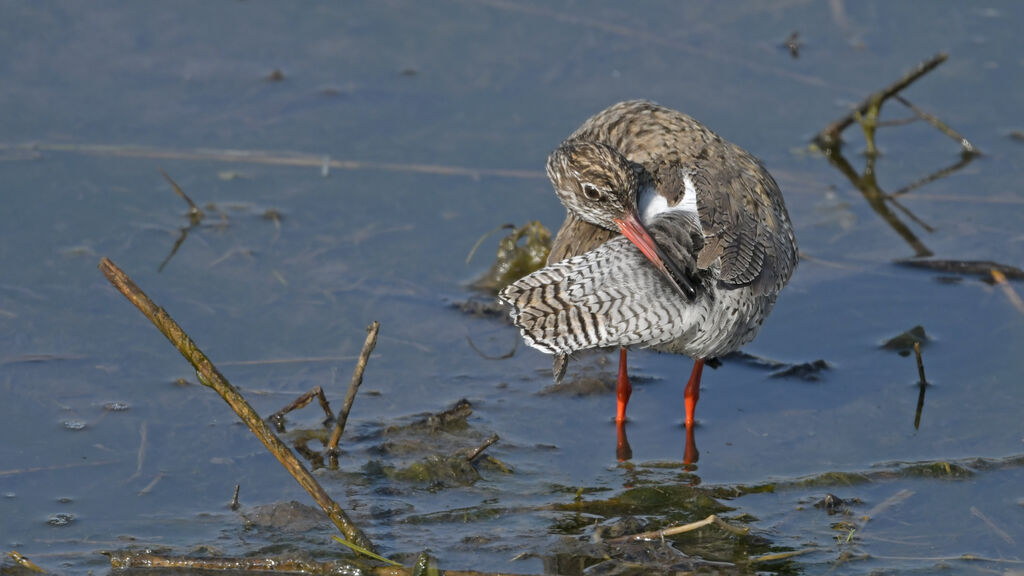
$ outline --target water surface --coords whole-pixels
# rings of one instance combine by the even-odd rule
[[[387,555],[414,555],[427,547],[448,567],[537,574],[571,553],[564,538],[588,541],[595,523],[613,524],[631,511],[614,506],[578,515],[561,510],[581,487],[590,502],[627,496],[631,487],[695,485],[732,490],[724,516],[748,525],[764,542],[734,553],[702,548],[698,536],[673,541],[682,554],[736,563],[736,572],[824,573],[848,552],[871,556],[838,565],[843,572],[913,573],[947,565],[963,573],[1019,570],[1024,530],[1021,484],[1024,316],[999,288],[971,276],[944,283],[940,274],[893,265],[917,253],[838,169],[808,147],[810,137],[854,103],[940,50],[951,59],[905,92],[907,99],[957,128],[985,153],[960,169],[898,198],[915,219],[888,206],[935,257],[1024,264],[1024,144],[1012,137],[1024,105],[1019,4],[774,3],[523,4],[481,0],[449,3],[293,4],[246,2],[4,4],[0,36],[0,169],[4,176],[0,257],[0,544],[64,574],[108,570],[99,550],[153,545],[176,553],[257,554],[287,544],[323,555],[337,554],[329,526],[295,531],[253,528],[226,506],[237,483],[244,509],[308,498],[158,333],[103,278],[95,266],[102,255],[114,260],[183,326],[264,415],[319,384],[338,407],[369,322],[380,320],[382,334],[351,417],[339,470],[317,474]],[[486,241],[468,266],[464,258],[479,237],[499,224],[539,220],[554,231],[564,214],[541,171],[547,153],[589,115],[618,100],[641,97],[683,110],[763,159],[782,187],[805,258],[749,353],[783,362],[828,361],[818,381],[770,377],[769,370],[735,360],[705,374],[697,437],[702,456],[695,470],[682,468],[681,395],[688,359],[642,352],[630,356],[636,381],[628,430],[634,458],[616,461],[612,394],[539,394],[550,382],[550,358],[520,345],[514,357],[498,361],[518,339],[512,326],[455,310],[451,303],[478,297],[466,285],[487,268],[497,240]],[[409,464],[422,454],[381,453],[386,428],[447,408],[463,397],[474,407],[465,428],[436,439],[441,451],[502,437],[489,451],[515,473],[482,467],[475,483],[435,486],[390,479],[373,466]],[[872,174],[889,193],[961,160],[959,146],[925,123],[882,129]],[[882,342],[918,324],[931,336],[923,351],[930,386],[917,429],[918,377],[913,358],[878,348]],[[189,218],[159,169],[166,171],[208,213],[159,272]],[[573,372],[613,380],[614,356],[598,354],[573,365]],[[748,556],[815,545],[817,552],[761,567],[744,563]],[[844,157],[859,175],[867,164],[857,126],[847,130]],[[813,506],[827,491],[856,502],[840,520]],[[318,428],[321,416],[311,407],[289,419],[291,434]],[[695,514],[681,502],[637,514],[647,520]],[[953,462],[936,473],[913,473],[917,462]],[[843,525],[878,509],[846,542]],[[252,162],[227,157],[226,150],[267,152]],[[781,45],[793,30],[799,32],[799,59]],[[889,102],[882,119],[903,119],[911,113]],[[368,164],[323,170],[316,159]],[[311,165],[295,166],[265,160],[299,156]],[[988,561],[955,560],[966,553]]]

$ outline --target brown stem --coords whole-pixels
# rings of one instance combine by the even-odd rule
[[[397,566],[375,566],[349,560],[333,561],[319,561],[306,559],[283,557],[254,557],[248,558],[164,556],[144,551],[129,550],[104,552],[110,559],[111,567],[117,569],[141,568],[148,570],[174,570],[223,572],[270,573],[298,573],[318,575],[327,575],[345,573],[360,573],[375,576],[409,576],[416,572],[413,567]],[[510,576],[503,573],[488,573],[469,570],[443,570],[445,576]]]
[[[376,344],[379,327],[379,322],[375,321],[367,327],[368,334],[358,360],[342,407],[339,413],[332,433],[326,448],[328,454],[337,455],[337,446],[345,427],[347,419],[359,387],[362,382],[364,372],[370,355]]]
[[[919,395],[915,413],[915,417],[914,424],[915,430],[919,429],[923,408],[926,390],[928,385],[926,379],[921,351],[920,342],[915,341],[913,346],[919,375]]]
[[[968,155],[976,155],[982,153],[971,142],[936,116],[935,116],[920,109],[904,98],[899,95],[894,95],[896,100],[911,110],[921,118],[933,126],[948,137],[956,141],[961,145],[963,154]]]
[[[231,407],[263,444],[269,450],[327,514],[349,541],[369,550],[374,550],[372,543],[322,487],[237,390],[227,380],[166,311],[156,305],[123,271],[107,258],[102,258],[99,267],[109,281],[149,319],[193,366],[201,383],[214,389]]]
[[[818,133],[814,140],[820,147],[826,150],[832,150],[839,147],[839,134],[848,126],[857,120],[857,116],[867,114],[873,105],[878,105],[890,98],[945,61],[949,56],[944,53],[939,53],[920,64],[901,78],[887,87],[870,95],[862,101],[852,110],[842,117],[831,123]]]
[[[177,195],[186,201],[189,206],[189,216],[190,222],[194,225],[198,224],[205,216],[203,212],[195,203],[171,177],[160,168],[160,172],[168,183],[170,184]]]
[[[749,528],[743,527],[738,527],[730,525],[713,514],[702,520],[690,523],[652,531],[609,539],[608,543],[619,543],[640,540],[652,540],[689,532],[713,524],[731,533],[738,535],[745,535],[749,534]]]
[[[485,440],[481,445],[480,445],[468,452],[465,458],[467,461],[471,462],[477,458],[489,447],[499,440],[499,436],[495,434]]]
[[[279,431],[283,431],[284,427],[284,416],[294,410],[300,409],[306,406],[316,397],[325,415],[328,422],[334,419],[334,415],[330,407],[329,402],[320,386],[317,386],[301,395],[289,404],[273,414],[268,419],[275,424]]]

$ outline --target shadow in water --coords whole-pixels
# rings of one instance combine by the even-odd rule
[[[861,192],[871,208],[910,246],[917,258],[929,257],[935,255],[914,232],[908,224],[903,221],[897,211],[910,221],[929,233],[934,232],[933,228],[919,218],[899,202],[897,198],[925,185],[950,175],[965,167],[975,158],[977,154],[963,153],[958,161],[917,180],[893,193],[886,193],[877,182],[874,165],[876,156],[867,154],[863,171],[860,175],[837,149],[826,155],[831,165],[835,167]]]
[[[682,464],[688,470],[692,471],[696,469],[695,465],[699,459],[699,451],[696,443],[694,430],[695,426],[684,426],[685,431],[684,450]],[[624,422],[616,422],[617,439],[616,446],[616,457],[619,462],[625,462],[631,460],[633,456],[632,449],[628,440]]]

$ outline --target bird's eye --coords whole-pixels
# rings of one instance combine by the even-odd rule
[[[583,192],[586,197],[590,200],[594,200],[595,201],[601,199],[601,194],[597,188],[589,184],[585,184],[583,187]]]

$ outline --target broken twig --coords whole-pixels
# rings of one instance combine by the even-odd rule
[[[195,368],[200,383],[212,388],[226,401],[264,445],[313,498],[348,540],[373,551],[372,543],[330,496],[238,391],[219,371],[206,356],[165,310],[159,307],[119,268],[109,258],[103,258],[98,266],[109,281],[145,315]]]
[[[913,344],[913,345],[920,382],[923,385],[927,385],[923,363],[921,351],[920,342],[916,341]]]
[[[919,376],[919,395],[915,413],[915,417],[914,424],[915,430],[919,429],[923,408],[926,390],[928,386],[925,375],[921,350],[921,346],[919,341],[914,341],[913,345]]]
[[[327,423],[334,420],[334,415],[325,394],[320,386],[316,386],[300,396],[283,408],[269,417],[269,420],[274,423],[279,432],[284,430],[284,419],[285,415],[292,411],[305,407],[315,398],[316,398],[325,414]]]
[[[740,528],[727,523],[713,514],[702,520],[686,524],[658,530],[620,537],[608,540],[608,542],[613,543],[625,542],[633,540],[654,540],[688,532],[713,524],[733,534],[740,535],[745,535],[749,534],[749,528]]]
[[[469,451],[466,456],[467,461],[471,462],[477,458],[489,447],[499,440],[499,435],[494,434],[477,447]]]
[[[893,97],[912,111],[918,116],[952,139],[958,142],[961,146],[964,154],[974,155],[982,153],[972,143],[937,117],[918,108],[910,102],[898,94]]]
[[[1007,280],[1006,274],[1002,271],[993,267],[990,272],[992,277],[995,282],[1002,290],[1013,306],[1024,315],[1024,302]]]
[[[105,553],[110,559],[111,567],[115,569],[142,569],[147,570],[170,569],[180,571],[195,571],[265,573],[297,573],[319,575],[329,575],[347,573],[356,573],[377,576],[411,576],[418,573],[412,567],[368,565],[347,560],[333,561],[318,561],[301,558],[273,557],[222,558],[214,557],[174,556],[163,556],[145,551],[118,551]],[[501,573],[489,573],[466,570],[444,570],[445,576],[508,576]]]
[[[168,183],[170,184],[177,195],[186,201],[189,206],[189,210],[188,214],[190,222],[194,225],[198,224],[205,216],[203,212],[175,181],[161,168],[160,172]]]
[[[15,564],[29,571],[39,573],[45,574],[46,570],[40,567],[26,557],[15,550],[13,550],[7,553],[7,556],[13,560]]]
[[[349,388],[342,407],[337,417],[334,428],[326,448],[328,454],[337,455],[337,446],[343,432],[353,403],[359,387],[362,382],[364,372],[370,355],[376,344],[380,323],[374,320],[367,328],[368,333],[351,379]]]
[[[862,101],[850,112],[828,125],[813,139],[823,150],[836,150],[840,144],[839,134],[848,126],[857,120],[858,116],[867,115],[873,106],[878,106],[945,61],[949,56],[944,53],[940,53],[922,63],[898,80],[887,87],[870,95]]]

